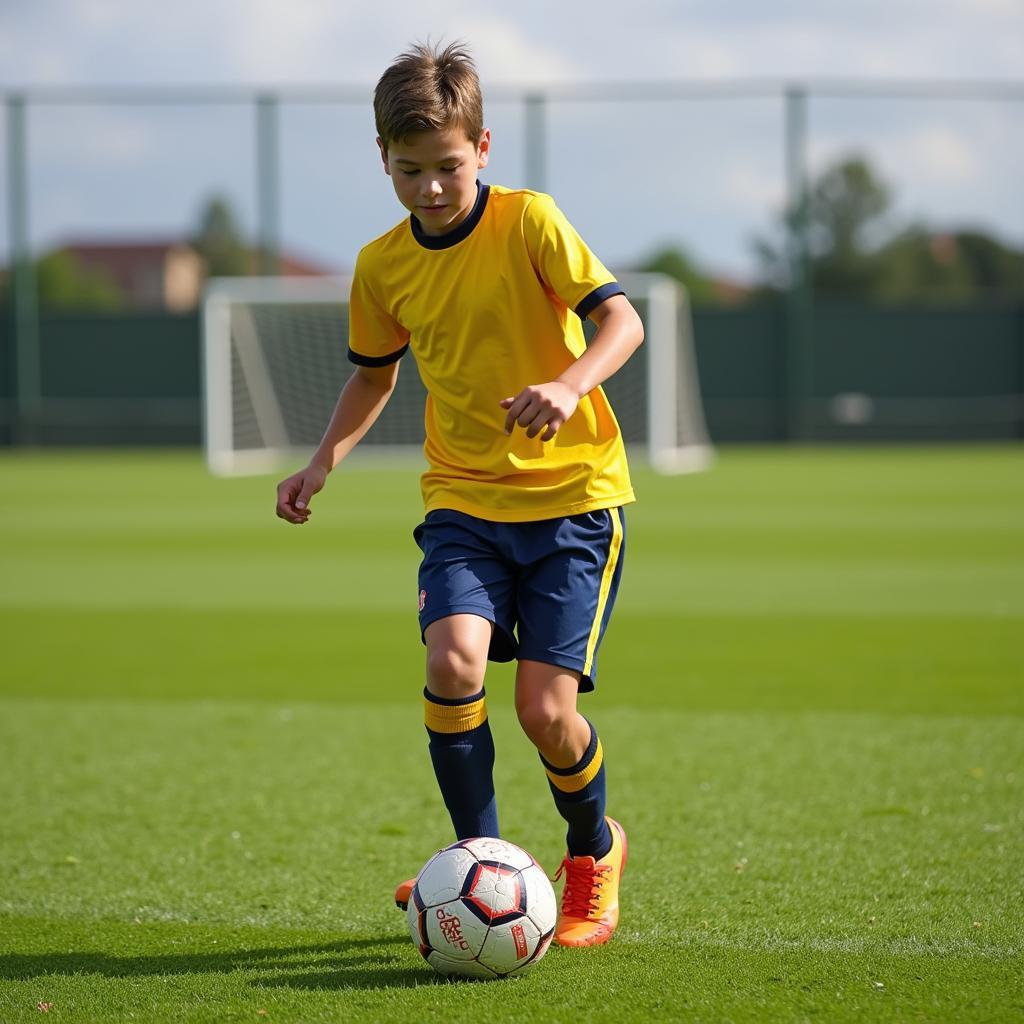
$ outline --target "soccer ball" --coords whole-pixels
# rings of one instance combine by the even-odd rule
[[[487,979],[525,973],[543,957],[551,941],[557,917],[556,897],[547,876],[530,854],[509,842],[493,838],[476,838],[459,841],[434,855],[419,873],[408,904],[408,921],[411,937],[428,963],[441,974]]]

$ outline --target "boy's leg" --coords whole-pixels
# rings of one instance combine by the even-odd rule
[[[576,710],[579,673],[536,661],[522,660],[517,669],[515,704],[521,725],[540,755],[558,811],[568,824],[567,847],[570,856],[590,856],[600,860],[611,847],[611,835],[605,817],[606,790],[602,748],[593,725]]]
[[[414,531],[414,538],[424,554],[418,573],[420,631],[427,650],[427,684],[424,692],[425,716],[431,758],[441,792],[459,839],[480,836],[499,837],[492,773],[494,748],[487,716],[483,686],[487,660],[508,661],[516,657],[514,583],[518,566],[504,557],[497,543],[495,523],[450,510],[433,510]],[[411,880],[399,886],[394,897],[399,907],[406,903],[413,884]]]
[[[436,778],[458,839],[499,835],[493,778],[494,746],[487,716],[483,682],[493,625],[486,618],[470,614],[457,614],[434,621],[423,633],[427,648],[427,684],[424,691],[425,724],[429,738],[429,750]],[[395,902],[400,909],[406,909],[416,879],[412,878],[399,884],[395,892]]]
[[[567,877],[554,941],[565,946],[597,945],[608,941],[617,926],[619,912],[618,889],[626,858],[626,835],[619,824],[605,815],[605,777],[602,748],[595,729],[576,709],[579,673],[541,662],[520,660],[516,682],[516,709],[523,728],[538,750],[546,770],[556,806],[568,825],[567,841],[568,853],[559,872]]]
[[[488,719],[483,685],[493,624],[485,618],[470,614],[456,614],[432,622],[423,633],[427,648],[426,687],[424,691],[425,723],[429,738],[429,750],[436,777],[458,839],[499,835],[493,779],[494,747]]]

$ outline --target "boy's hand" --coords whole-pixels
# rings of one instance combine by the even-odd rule
[[[499,404],[506,410],[505,433],[510,435],[515,424],[525,428],[527,437],[534,438],[543,430],[541,441],[549,441],[576,409],[580,397],[571,386],[560,381],[553,381],[548,383],[530,386],[524,389],[516,396],[503,399]]]
[[[328,473],[327,469],[319,465],[312,464],[279,483],[277,487],[277,499],[276,512],[277,516],[291,523],[304,524],[312,513],[308,506],[311,497],[321,490],[325,484]]]

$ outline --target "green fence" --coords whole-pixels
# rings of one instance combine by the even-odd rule
[[[808,440],[929,440],[1024,438],[1024,305],[933,307],[875,307],[816,302],[810,323],[809,390],[799,400]],[[39,444],[142,445],[147,444],[195,445],[201,443],[200,323],[197,315],[44,315],[40,318],[41,398],[36,417],[21,440]],[[693,317],[701,388],[711,437],[717,443],[786,440],[792,421],[785,308],[780,303],[728,309],[698,309]],[[9,315],[0,316],[0,444],[15,442],[15,354]],[[608,387],[614,403],[614,379]]]
[[[838,308],[813,293],[807,264],[815,244],[809,214],[812,182],[830,163],[853,154],[868,160],[906,205],[893,224],[970,225],[1018,244],[1022,229],[1020,195],[1024,81],[741,80],[553,83],[543,87],[487,86],[488,116],[500,142],[488,169],[507,185],[537,188],[579,205],[581,233],[616,266],[638,265],[659,241],[731,238],[732,255],[706,253],[709,267],[737,260],[736,246],[767,238],[779,259],[770,280],[789,291],[784,308],[700,312],[697,333],[711,428],[719,439],[1012,435],[1020,432],[1019,310],[986,307],[951,310]],[[197,436],[196,390],[178,370],[195,362],[194,337],[172,342],[151,319],[109,323],[50,318],[40,300],[35,264],[45,245],[91,224],[130,234],[215,191],[237,204],[265,273],[275,272],[282,243],[332,247],[332,267],[350,267],[360,246],[394,220],[395,210],[372,143],[369,84],[331,87],[110,87],[59,86],[0,89],[6,229],[4,343],[0,431],[9,443],[78,439],[193,441]],[[636,169],[622,162],[647,147],[657,137],[660,159],[644,164],[643,183],[611,217],[605,202]],[[619,137],[614,155],[593,147],[613,122]],[[150,357],[178,390],[166,394],[151,378]],[[139,359],[137,394],[120,391]],[[94,341],[96,363],[115,375],[107,380],[83,354]],[[179,222],[172,236],[186,238],[193,229]],[[65,387],[64,368],[84,364]],[[95,205],[113,193],[117,207]],[[124,140],[149,139],[138,151]],[[57,185],[67,202],[51,202]],[[338,204],[341,179],[349,201]]]
[[[874,307],[860,304],[836,303],[818,299],[810,316],[809,332],[813,342],[806,353],[806,393],[797,397],[806,440],[936,440],[1024,438],[1024,305]],[[695,325],[701,385],[711,435],[717,441],[781,440],[788,438],[792,420],[788,396],[792,377],[787,362],[785,312],[782,308],[756,307],[696,312]]]
[[[138,314],[86,314],[41,315],[39,323],[40,400],[32,422],[19,424],[15,415],[16,361],[9,316],[4,316],[0,328],[0,443],[11,444],[16,440],[37,444],[137,445],[160,444],[193,445],[201,441],[200,372],[200,323],[198,315]]]

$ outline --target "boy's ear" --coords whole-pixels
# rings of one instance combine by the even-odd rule
[[[488,164],[491,136],[490,129],[484,129],[477,146],[478,168],[483,168]]]
[[[390,175],[390,170],[387,147],[385,145],[382,139],[378,136],[376,140],[383,162],[385,173]]]

